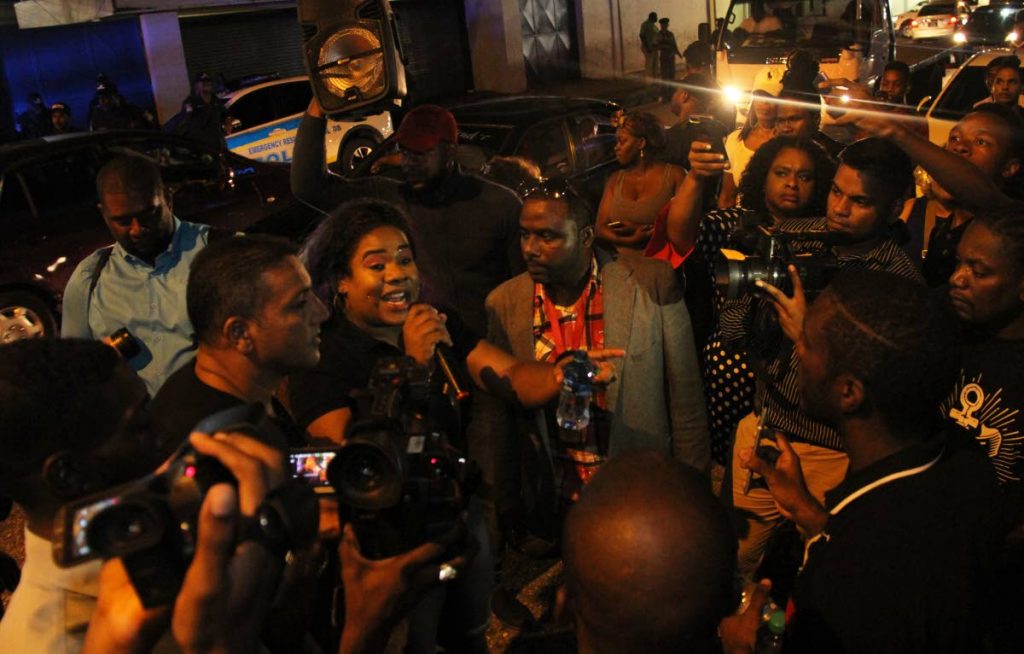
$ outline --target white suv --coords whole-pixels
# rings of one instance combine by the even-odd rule
[[[265,161],[290,162],[299,122],[312,97],[312,89],[307,77],[302,76],[264,82],[220,95],[233,121],[233,132],[226,137],[228,149],[242,156]],[[325,141],[326,163],[341,172],[350,170],[394,131],[389,112],[368,116],[361,122],[328,121]]]

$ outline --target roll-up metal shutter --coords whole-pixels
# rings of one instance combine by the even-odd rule
[[[180,22],[181,32],[188,72],[191,80],[200,72],[206,72],[214,76],[222,75],[228,81],[254,75],[279,73],[282,77],[306,74],[296,10],[292,8],[267,11],[237,12],[212,15],[182,16]]]
[[[472,86],[472,79],[467,35],[464,18],[464,8],[461,0],[392,0],[400,40],[406,59],[406,72],[410,99],[414,104],[442,97],[454,97],[462,94]]]

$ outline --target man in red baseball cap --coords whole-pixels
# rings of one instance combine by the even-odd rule
[[[401,154],[401,166],[406,182],[416,190],[423,190],[432,187],[447,176],[454,167],[458,136],[456,121],[449,111],[440,106],[427,104],[418,106],[409,112],[402,121],[395,137]]]

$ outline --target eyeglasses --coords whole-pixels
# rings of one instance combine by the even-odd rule
[[[571,197],[578,200],[585,201],[568,179],[561,177],[530,179],[521,182],[517,189],[517,193],[523,200],[539,198],[564,201]]]

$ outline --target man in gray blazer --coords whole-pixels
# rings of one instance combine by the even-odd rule
[[[551,407],[521,416],[520,432],[541,447],[554,481],[554,493],[563,500],[563,508],[575,500],[580,488],[607,457],[627,449],[653,449],[671,453],[677,459],[707,473],[711,461],[703,395],[689,317],[673,271],[663,262],[637,257],[617,256],[594,247],[593,211],[568,185],[551,179],[526,193],[520,219],[521,247],[528,271],[497,287],[487,298],[488,340],[522,359],[555,360],[564,351],[579,349],[623,348],[626,356],[615,362],[616,376],[595,399],[594,420],[585,433],[567,434],[555,424]]]

